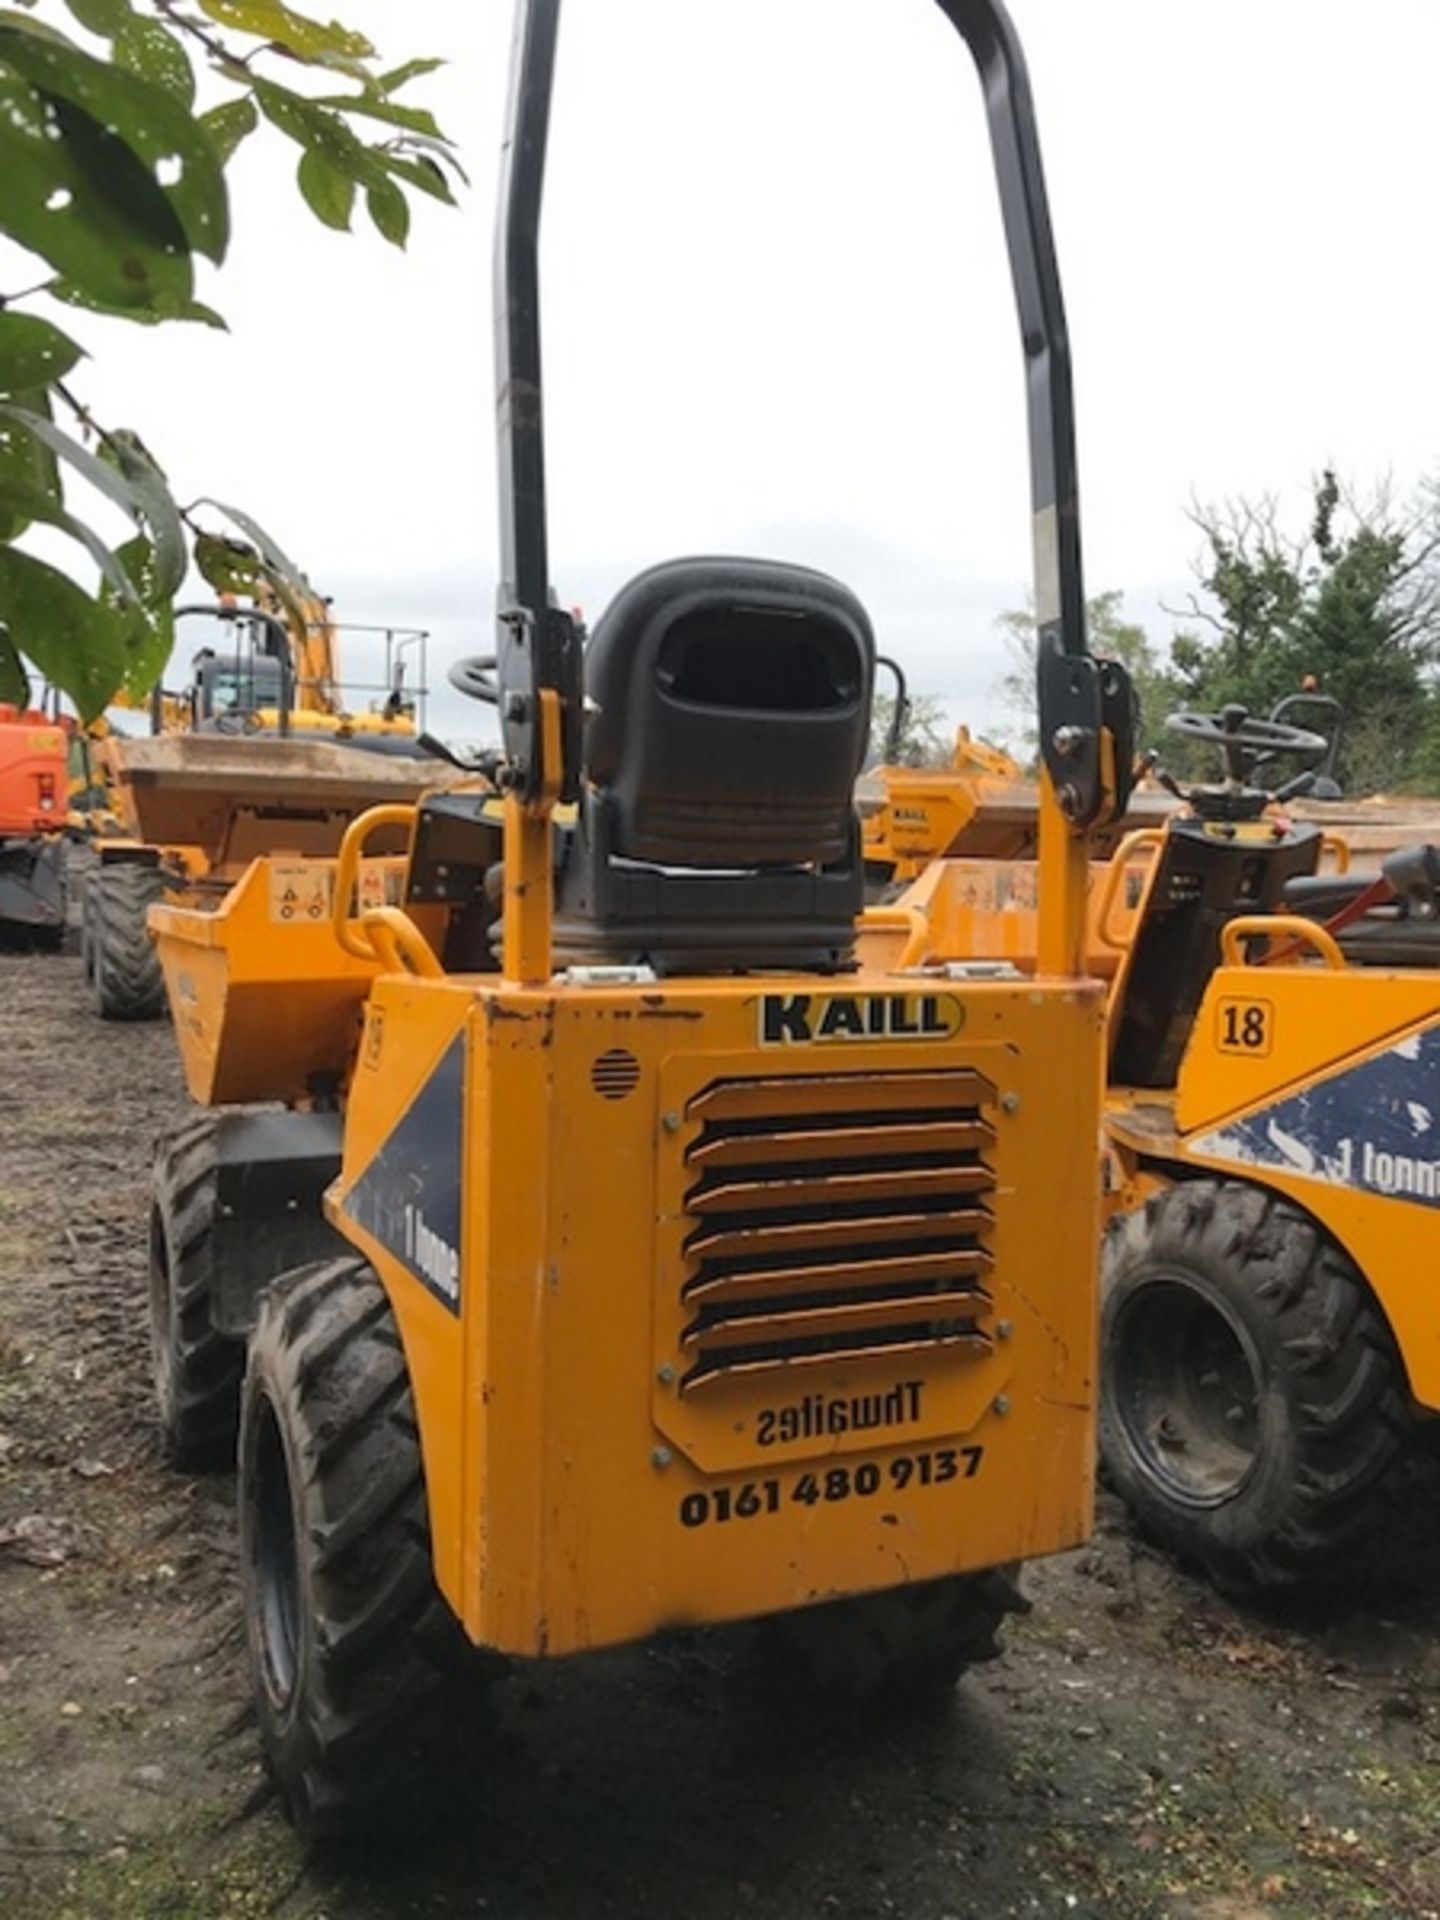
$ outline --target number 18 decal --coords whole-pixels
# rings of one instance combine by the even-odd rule
[[[1273,1037],[1273,1006],[1268,1001],[1227,997],[1218,1001],[1216,1045],[1221,1052],[1260,1058],[1270,1054]]]

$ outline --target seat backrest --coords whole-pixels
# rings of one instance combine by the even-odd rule
[[[612,855],[666,867],[745,868],[824,865],[847,857],[853,837],[853,787],[867,746],[875,647],[868,618],[857,599],[837,581],[807,569],[758,559],[683,559],[650,568],[623,588],[595,626],[586,657],[586,778],[606,802]]]
[[[1255,822],[1226,828],[1224,823],[1176,819],[1168,827],[1126,962],[1116,983],[1118,1012],[1112,1028],[1111,1082],[1120,1086],[1157,1089],[1173,1086],[1199,1005],[1220,957],[1220,930],[1234,916],[1270,912],[1280,905],[1285,884],[1296,875],[1315,872],[1323,837],[1318,826]]]

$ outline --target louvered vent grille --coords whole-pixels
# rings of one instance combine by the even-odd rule
[[[950,1346],[989,1348],[987,1275],[991,1265],[994,1130],[983,1114],[993,1091],[980,1074],[958,1071],[756,1079],[713,1084],[690,1104],[701,1130],[687,1151],[687,1214],[683,1391],[735,1373]]]
[[[605,1099],[618,1100],[627,1097],[639,1084],[640,1064],[636,1055],[626,1048],[609,1049],[594,1060],[591,1069],[591,1078],[593,1089]]]

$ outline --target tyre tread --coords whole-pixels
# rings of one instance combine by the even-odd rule
[[[459,1640],[458,1629],[434,1582],[425,1489],[408,1375],[386,1295],[368,1262],[341,1256],[284,1275],[263,1293],[251,1344],[242,1423],[255,1420],[259,1395],[266,1396],[294,1451],[306,1524],[300,1542],[310,1614],[294,1709],[287,1723],[267,1701],[259,1660],[246,1554],[247,1608],[260,1716],[270,1767],[298,1825],[314,1840],[352,1838],[384,1813],[398,1771],[423,1778],[425,1768],[405,1768],[412,1753],[433,1741],[444,1682]],[[248,1450],[242,1430],[242,1513],[247,1511],[245,1475]]]
[[[148,907],[164,898],[164,879],[156,867],[129,861],[102,864],[90,877],[86,893],[86,944],[97,1011],[102,1019],[114,1021],[146,1021],[161,1018],[166,1010],[163,970],[147,924]]]
[[[1247,1301],[1287,1373],[1286,1394],[1294,1424],[1296,1472],[1242,1528],[1168,1494],[1137,1455],[1112,1404],[1110,1383],[1102,1382],[1101,1450],[1109,1476],[1146,1531],[1184,1558],[1200,1565],[1220,1586],[1241,1591],[1284,1590],[1338,1572],[1339,1549],[1352,1547],[1385,1519],[1387,1484],[1405,1448],[1410,1422],[1404,1366],[1386,1318],[1360,1271],[1309,1215],[1285,1198],[1244,1181],[1188,1180],[1155,1197],[1113,1226],[1105,1244],[1104,1289],[1108,1300],[1118,1285],[1142,1285],[1146,1266],[1234,1273],[1240,1284],[1228,1298]]]
[[[153,1232],[163,1235],[167,1249],[170,1303],[166,1381],[162,1384],[157,1350],[156,1375],[163,1440],[168,1456],[177,1466],[206,1469],[233,1458],[244,1363],[243,1344],[218,1330],[213,1317],[215,1282],[213,1237],[217,1198],[217,1117],[204,1114],[161,1143],[155,1160]],[[152,1339],[156,1349],[168,1337],[152,1316]]]

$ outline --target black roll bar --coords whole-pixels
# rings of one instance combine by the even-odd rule
[[[1078,825],[1096,817],[1106,797],[1100,769],[1100,735],[1124,675],[1103,677],[1088,655],[1082,574],[1071,366],[1064,310],[1028,73],[1017,33],[1000,0],[935,0],[970,49],[981,79],[1027,373],[1041,752],[1067,816]],[[532,800],[541,788],[538,698],[544,688],[558,693],[566,720],[565,765],[567,798],[577,788],[580,698],[580,633],[554,605],[548,576],[539,316],[538,237],[560,0],[517,0],[495,272],[497,419],[500,471],[501,574],[498,646],[501,721],[515,788]]]
[[[581,635],[574,621],[554,605],[548,571],[539,310],[538,240],[560,0],[517,0],[494,272],[497,434],[499,459],[500,563],[497,614],[499,705],[508,781],[524,800],[534,800],[560,770],[542,766],[541,693],[558,694],[562,715],[563,799],[574,800],[579,786],[581,687]]]

